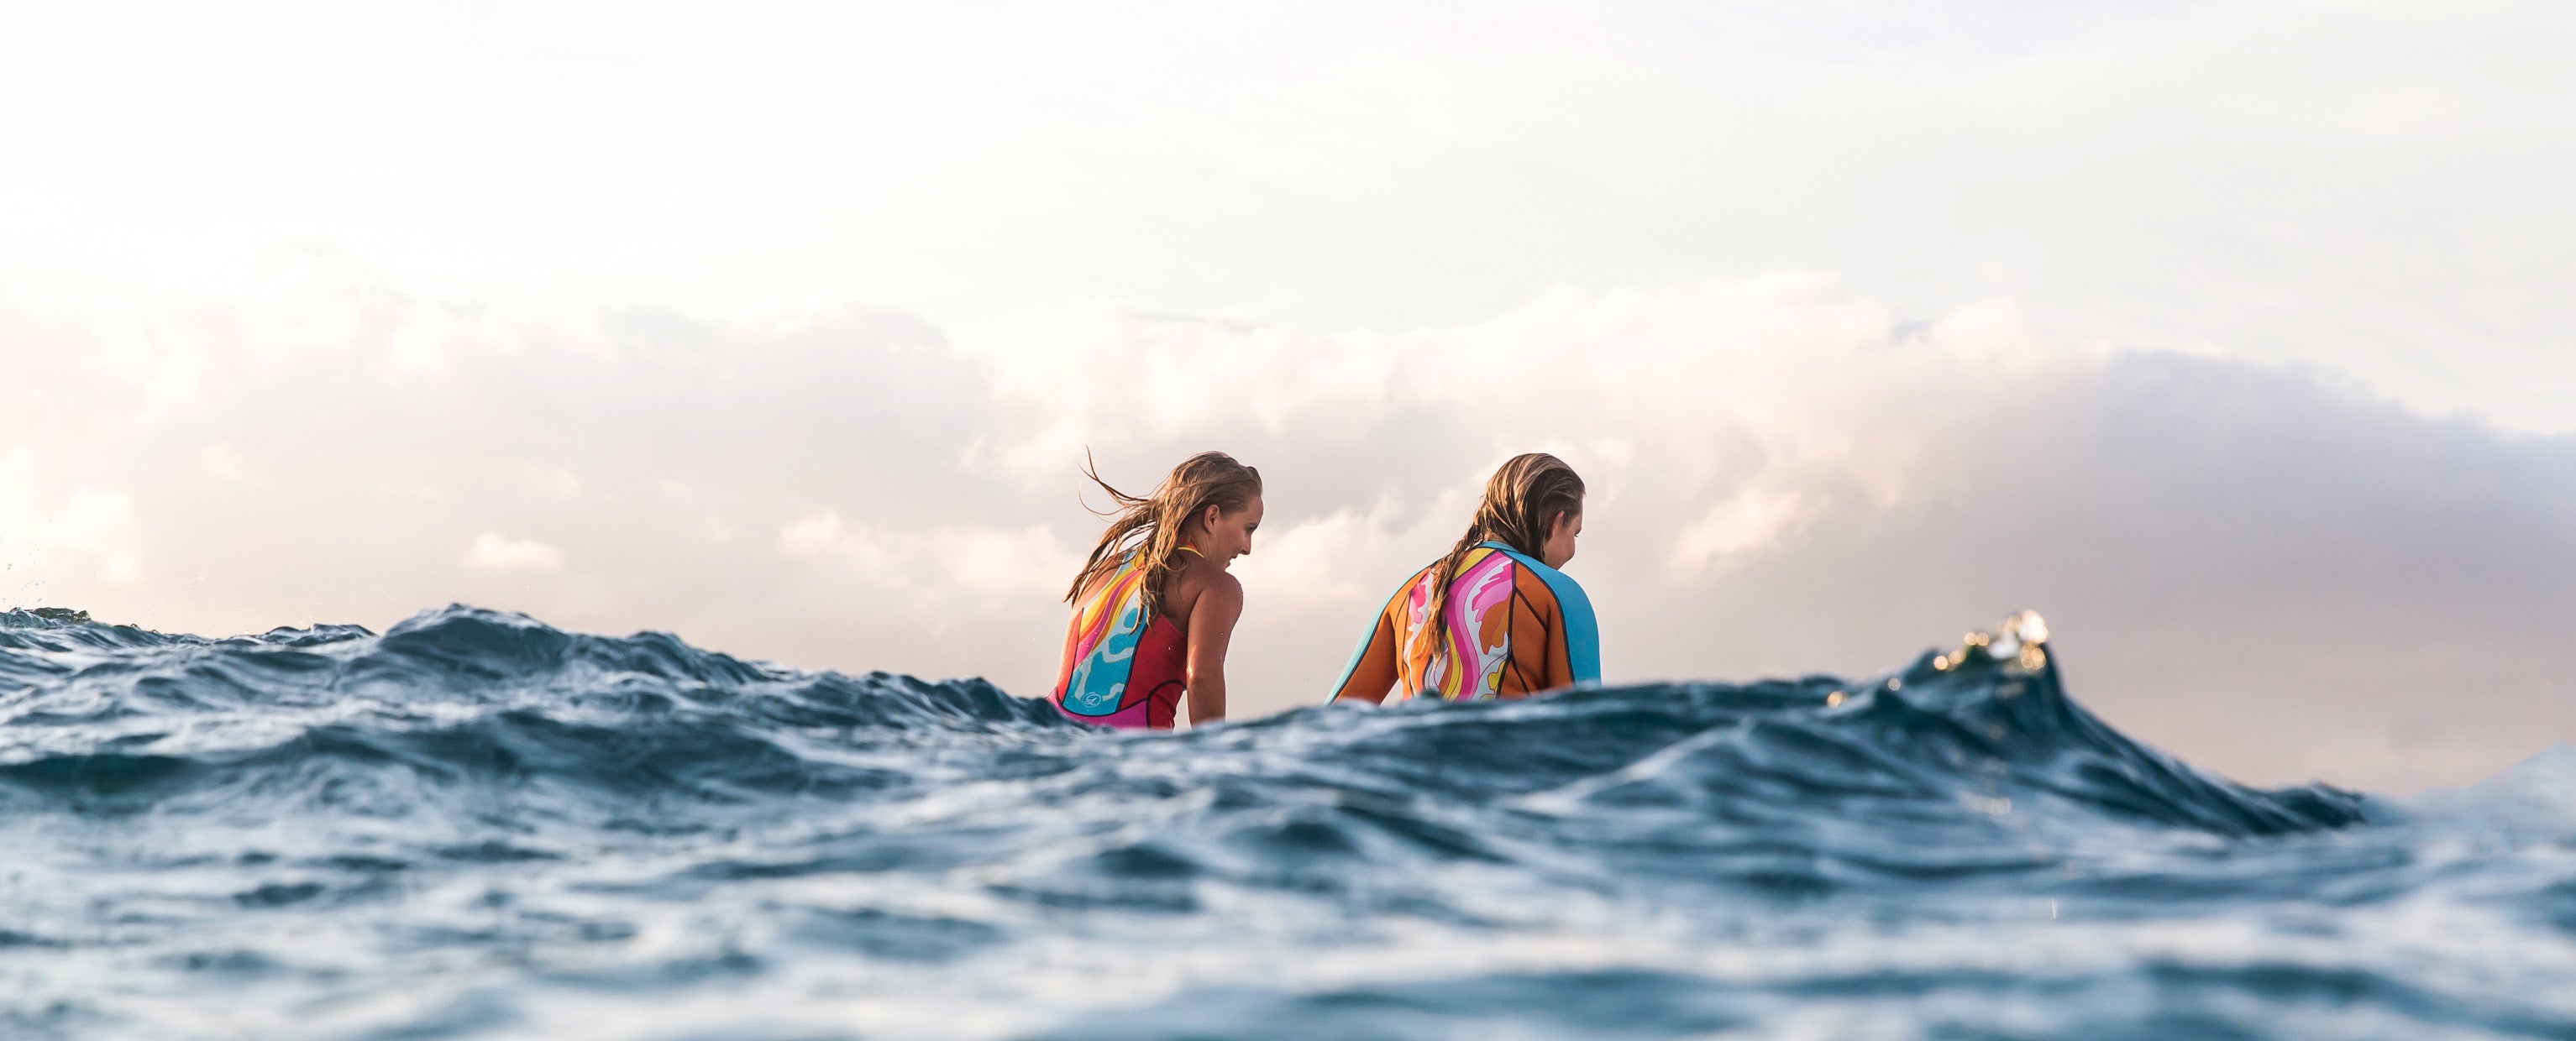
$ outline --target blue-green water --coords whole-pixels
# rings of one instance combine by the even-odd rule
[[[740,661],[655,634],[613,639],[565,633],[517,616],[451,607],[378,634],[343,626],[219,640],[0,613],[0,1035],[22,1038],[1703,1038],[2576,1038],[2576,757],[2561,749],[2481,788],[2401,803],[2321,787],[2258,792],[2203,774],[2113,732],[2067,698],[2053,657],[2007,636],[1874,678],[1602,688],[1531,702],[1393,710],[1318,708],[1170,736],[1089,731],[983,683],[806,673]]]

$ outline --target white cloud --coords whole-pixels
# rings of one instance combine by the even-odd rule
[[[582,485],[578,476],[567,469],[542,467],[534,464],[522,464],[521,473],[525,486],[539,495],[560,500],[571,500],[581,493]]]
[[[375,489],[376,494],[389,498],[404,499],[422,502],[438,502],[445,496],[435,487],[423,483],[387,480],[378,482]]]
[[[111,583],[134,583],[142,577],[143,556],[140,547],[143,530],[131,496],[121,491],[77,488],[53,522],[52,540],[58,547],[96,559],[102,579]]]
[[[799,518],[783,527],[780,532],[780,544],[783,550],[793,556],[808,558],[847,556],[871,561],[882,558],[883,554],[873,543],[850,532],[836,511],[822,510]]]
[[[888,536],[868,529],[847,525],[836,510],[825,509],[803,515],[780,528],[779,545],[788,556],[812,560],[826,560],[878,580],[895,580],[910,556],[905,547],[896,546]]]
[[[469,568],[503,571],[536,571],[551,572],[564,570],[565,555],[559,548],[534,540],[507,538],[496,532],[486,531],[479,535],[460,558],[462,565]]]
[[[1255,537],[1255,552],[1236,563],[1232,570],[1246,585],[1248,591],[1302,606],[1317,606],[1345,610],[1364,607],[1372,598],[1383,599],[1389,590],[1372,589],[1363,578],[1373,571],[1382,572],[1400,562],[1385,554],[1384,519],[1345,508],[1327,515],[1285,525],[1266,525]],[[1367,567],[1372,558],[1387,567]]]
[[[942,563],[945,575],[963,587],[988,594],[1051,598],[1061,596],[1084,558],[1063,544],[1050,527],[1039,525],[1012,531],[979,529],[945,531],[931,541],[927,551]]]
[[[1672,557],[1678,568],[1703,571],[1723,565],[1731,559],[1774,549],[1817,509],[1817,505],[1796,489],[1766,489],[1753,486],[1719,501],[1703,516],[1683,528],[1677,538]]]
[[[21,445],[0,456],[0,565],[21,573],[21,583],[45,575],[56,585],[80,585],[84,576],[106,586],[133,586],[143,579],[145,533],[131,495],[119,490],[74,487],[56,508],[47,510],[38,491],[34,454]],[[0,599],[17,599],[1,587]]]
[[[533,13],[500,34],[464,15],[354,12],[320,21],[298,5],[162,6],[142,21],[71,4],[33,16],[0,47],[0,95],[77,99],[24,113],[0,206],[0,286],[20,301],[68,300],[101,271],[168,288],[227,284],[245,256],[289,239],[251,278],[235,335],[277,356],[330,346],[342,362],[433,376],[458,353],[523,347],[476,318],[454,286],[501,287],[482,306],[532,298],[742,314],[827,292],[920,308],[975,338],[1032,307],[1089,298],[1305,330],[1454,328],[1559,285],[1614,286],[1797,266],[1834,271],[1914,314],[2009,292],[2056,334],[2162,344],[2225,343],[2241,353],[2334,364],[2432,412],[2467,407],[2536,429],[2576,429],[2576,368],[2552,345],[2575,316],[2558,280],[2576,211],[2563,204],[2576,74],[2558,51],[2576,13],[2557,3],[2243,3],[2071,4],[1933,0],[1900,6],[1523,4],[1466,18],[1449,9],[1326,5],[1176,17],[1161,5],[1095,4],[1077,11],[667,10],[633,24]],[[347,253],[371,257],[406,290],[387,295]],[[706,110],[771,114],[742,121],[671,120]],[[440,82],[442,68],[476,67],[474,83]],[[415,40],[412,50],[335,43]]]
[[[780,528],[779,546],[788,557],[833,562],[910,597],[941,598],[956,591],[1036,597],[1060,593],[1084,558],[1065,546],[1051,528],[1039,524],[1014,531],[965,526],[921,531],[883,532],[847,525],[837,511],[826,509],[803,515]]]
[[[245,458],[235,449],[228,445],[217,444],[206,446],[200,453],[201,467],[207,475],[221,481],[231,483],[255,483],[258,479]]]

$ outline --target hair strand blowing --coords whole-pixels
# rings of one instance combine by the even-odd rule
[[[1445,612],[1455,572],[1467,554],[1482,542],[1497,541],[1533,558],[1542,558],[1542,548],[1557,517],[1582,514],[1585,485],[1568,464],[1548,453],[1526,453],[1506,461],[1488,480],[1479,507],[1465,534],[1435,566],[1433,590],[1426,619],[1440,654],[1447,655],[1451,641],[1444,637]]]
[[[1064,599],[1074,602],[1094,580],[1116,569],[1130,550],[1144,554],[1143,587],[1147,619],[1159,616],[1163,589],[1181,545],[1181,536],[1188,523],[1212,504],[1228,515],[1240,511],[1263,493],[1259,472],[1218,451],[1199,452],[1180,463],[1147,496],[1136,496],[1123,492],[1101,479],[1087,449],[1082,474],[1110,495],[1114,506],[1093,513],[1111,518]]]

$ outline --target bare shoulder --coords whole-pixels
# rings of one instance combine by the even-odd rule
[[[1192,606],[1191,612],[1193,624],[1201,620],[1219,620],[1229,623],[1241,614],[1244,598],[1241,581],[1229,573],[1219,572],[1210,578]]]

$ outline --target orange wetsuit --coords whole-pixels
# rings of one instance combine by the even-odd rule
[[[1377,702],[1431,694],[1447,700],[1511,698],[1599,680],[1598,630],[1587,595],[1570,577],[1504,545],[1488,541],[1471,549],[1452,572],[1443,626],[1427,624],[1436,562],[1411,576],[1388,601],[1354,655],[1333,695]]]

